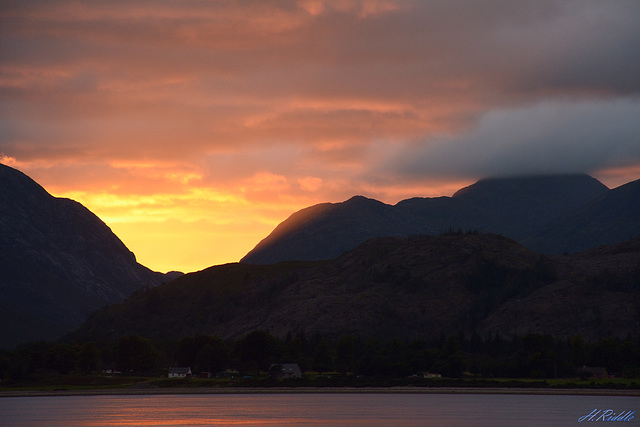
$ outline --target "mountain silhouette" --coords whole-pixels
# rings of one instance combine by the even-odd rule
[[[499,178],[485,179],[454,193],[453,197],[467,202],[471,206],[477,229],[500,234],[519,240],[537,230],[550,221],[564,215],[606,193],[608,188],[597,180],[587,175],[553,175],[546,176]]]
[[[571,213],[609,192],[608,187],[586,174],[483,179],[455,193],[452,197],[422,198],[417,197],[401,201],[394,206],[360,196],[354,197],[342,203],[326,203],[313,206],[295,213],[276,227],[273,231],[242,259],[242,263],[265,264],[288,260],[309,260],[332,259],[371,238],[388,236],[435,235],[451,230],[473,230],[500,234],[522,242],[536,242],[536,248],[544,248],[556,253],[559,246],[553,233],[542,234],[544,226],[555,220],[565,217],[569,218]],[[620,241],[635,236],[633,221],[638,225],[637,219],[631,218],[628,225],[620,229]],[[606,243],[595,228],[592,232],[593,241]],[[620,209],[624,209],[625,202],[619,199]]]
[[[122,301],[134,291],[144,286],[155,286],[169,279],[162,274],[154,272],[136,262],[135,256],[100,219],[79,203],[69,199],[52,197],[46,190],[20,171],[0,164],[0,324],[0,347],[8,348],[22,342],[55,338],[77,326],[95,309]]]
[[[594,200],[567,214],[560,216],[539,229],[536,233],[523,239],[523,243],[536,250],[553,253],[571,253],[581,251],[601,245],[616,243],[640,234],[640,180],[636,180],[606,192]]]
[[[265,265],[235,263],[216,266],[183,276],[171,282],[132,296],[123,303],[97,311],[67,338],[73,341],[112,341],[129,334],[159,340],[177,340],[187,336],[215,335],[224,339],[237,339],[254,330],[265,330],[280,338],[302,334],[309,337],[315,334],[335,338],[343,334],[388,339],[421,340],[460,332],[508,336],[536,333],[568,338],[579,334],[589,341],[637,334],[640,316],[640,238],[578,254],[546,256],[528,249],[510,239],[494,234],[457,233],[438,236],[390,237],[371,239],[333,260],[287,262]]]

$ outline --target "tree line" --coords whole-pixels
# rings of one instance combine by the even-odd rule
[[[563,339],[541,334],[530,334],[508,338],[497,335],[485,338],[475,334],[442,335],[430,341],[393,339],[385,340],[348,335],[332,338],[319,335],[290,334],[282,340],[265,331],[254,331],[237,340],[224,340],[215,336],[185,337],[176,341],[157,341],[137,336],[122,337],[115,341],[96,343],[37,342],[20,345],[13,350],[0,352],[0,376],[3,384],[25,380],[47,374],[79,374],[109,371],[123,374],[159,376],[165,374],[169,366],[189,366],[195,375],[201,372],[217,374],[229,369],[248,375],[266,372],[274,363],[298,363],[302,371],[322,373],[333,372],[371,377],[404,377],[428,372],[452,378],[460,377],[464,374],[487,378],[563,378],[577,376],[581,366],[605,367],[609,373],[622,377],[640,378],[640,339],[631,337],[625,339],[607,338],[589,343],[579,336]]]

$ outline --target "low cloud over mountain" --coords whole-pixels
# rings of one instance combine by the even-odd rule
[[[306,260],[331,259],[371,238],[387,236],[407,236],[421,234],[437,235],[450,230],[473,230],[496,233],[512,238],[535,250],[547,253],[575,252],[599,245],[613,243],[628,239],[640,234],[640,179],[612,190],[588,175],[552,175],[540,176],[484,179],[455,193],[452,197],[414,198],[402,201],[393,206],[362,197],[355,197],[341,203],[316,205],[294,213],[244,257],[241,262],[263,264],[287,260]]]

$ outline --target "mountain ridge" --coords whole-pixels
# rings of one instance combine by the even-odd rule
[[[0,321],[3,326],[0,336],[0,347],[9,347],[24,341],[55,338],[76,327],[92,311],[105,305],[121,302],[135,290],[145,286],[155,286],[174,277],[155,272],[137,263],[135,256],[113,232],[93,213],[76,201],[52,196],[41,186],[25,174],[8,166],[0,164],[0,294]]]
[[[73,341],[110,341],[129,334],[155,339],[179,339],[186,336],[213,335],[226,339],[237,339],[254,330],[265,330],[277,337],[319,334],[336,339],[341,333],[384,339],[393,338],[419,340],[461,332],[508,336],[532,332],[567,338],[579,335],[588,340],[638,334],[640,322],[640,238],[592,251],[568,256],[547,256],[530,250],[510,239],[494,234],[454,234],[438,236],[386,237],[371,239],[333,260],[287,262],[265,265],[232,263],[189,274],[130,298],[121,304],[95,312],[81,327],[67,338]],[[616,270],[621,263],[626,267]]]
[[[546,241],[553,240],[557,241],[556,253],[583,251],[604,244],[610,244],[625,240],[634,235],[640,235],[640,180],[636,180],[612,189],[569,214],[559,217],[543,226],[537,235],[524,238],[523,243],[534,248],[545,249],[547,246]]]
[[[594,262],[604,264],[596,248],[583,254],[596,254],[587,262],[575,261],[590,256],[550,257],[499,235],[472,232],[466,236],[468,246],[456,269],[443,268],[442,253],[432,250],[426,259],[418,242],[429,242],[442,250],[443,242],[457,237],[433,236],[451,230],[477,230],[495,227],[504,235],[505,221],[516,212],[527,246],[532,248],[548,246],[549,240],[526,242],[540,235],[529,231],[545,221],[540,230],[571,241],[579,228],[601,230],[603,220],[611,227],[604,231],[619,240],[640,224],[640,179],[611,190],[587,175],[544,178],[530,177],[517,180],[482,180],[456,193],[453,197],[410,198],[391,205],[359,195],[340,203],[323,203],[300,210],[278,225],[256,248],[273,258],[257,265],[246,262],[251,252],[239,263],[209,267],[197,281],[207,292],[194,289],[194,295],[176,294],[188,310],[182,314],[189,324],[183,331],[195,331],[212,316],[222,323],[237,319],[226,333],[229,337],[265,325],[282,332],[304,322],[310,309],[316,322],[315,330],[325,332],[339,328],[334,319],[354,323],[341,300],[355,295],[370,302],[358,310],[366,319],[365,326],[383,332],[386,326],[378,321],[389,309],[408,322],[401,306],[428,323],[424,310],[442,314],[441,323],[449,328],[464,327],[472,316],[484,332],[496,331],[497,325],[506,330],[517,324],[491,311],[500,303],[504,314],[523,313],[530,308],[557,310],[554,315],[569,324],[561,307],[545,305],[545,299],[570,294],[579,301],[562,299],[563,303],[580,307],[568,311],[574,317],[581,309],[594,318],[601,316],[585,304],[598,305],[598,291],[583,292],[580,286],[600,283],[607,292],[619,286],[631,300],[608,294],[607,316],[616,319],[615,304],[624,306],[628,314],[640,311],[633,304],[636,284],[627,271],[611,285],[604,281],[605,272],[588,270]],[[0,321],[5,326],[0,334],[0,348],[35,339],[51,339],[70,331],[88,317],[95,320],[110,310],[104,306],[124,307],[123,302],[146,300],[134,319],[142,323],[141,314],[159,315],[153,327],[170,330],[179,326],[164,325],[170,305],[161,293],[177,284],[189,284],[193,275],[175,279],[177,274],[159,274],[137,263],[135,256],[101,220],[78,202],[54,197],[24,173],[0,164]],[[527,305],[522,306],[514,300],[494,301],[483,289],[487,277],[498,282],[507,296],[524,283]],[[543,276],[551,263],[556,274],[569,274],[561,267],[568,262],[584,276],[570,287],[570,278],[553,282],[555,287],[548,287]],[[457,276],[449,291],[431,286],[433,293],[422,306],[410,294],[428,283],[444,283]],[[302,292],[308,296],[298,307],[272,313],[270,304],[278,301],[286,291],[292,301]],[[487,240],[489,246],[504,246],[501,257],[478,255],[487,251],[486,243],[470,249],[473,239]],[[369,287],[366,293],[334,294],[340,283]],[[273,250],[271,238],[276,238],[301,261],[293,261]],[[224,271],[228,284],[211,287],[206,276],[214,271]],[[609,254],[629,267],[640,277],[640,260]],[[190,305],[193,296],[215,307],[213,315]],[[513,261],[514,254],[526,254],[527,263],[503,267],[499,258]],[[560,334],[566,333],[535,313],[528,313],[548,330]],[[640,242],[637,238],[618,251],[636,254]],[[432,302],[450,291],[446,311]],[[250,304],[240,298],[233,286],[246,287]],[[638,321],[633,316],[616,323],[624,329]],[[395,285],[406,298],[398,302],[392,291]],[[586,333],[604,333],[593,322]],[[505,185],[509,191],[491,192],[494,185]],[[490,203],[481,202],[489,184]],[[122,328],[136,334],[135,322]],[[332,311],[331,305],[343,306],[343,312]],[[163,282],[170,282],[172,286],[154,290]],[[475,294],[467,292],[469,286],[479,286]],[[430,276],[440,270],[449,272],[444,276]],[[442,263],[426,271],[424,265]],[[379,284],[394,285],[385,291]],[[287,328],[279,323],[290,318]],[[388,249],[398,244],[405,249]]]
[[[324,203],[306,208],[291,215],[242,258],[239,262],[265,264],[287,260],[304,260],[331,259],[371,238],[387,236],[408,236],[416,234],[436,235],[451,230],[474,230],[505,235],[519,241],[533,244],[532,249],[552,253],[561,253],[559,242],[554,241],[551,233],[543,239],[535,239],[545,225],[572,212],[611,191],[603,184],[587,174],[484,179],[459,190],[450,197],[445,196],[430,198],[414,197],[391,205],[357,195],[341,203]],[[636,228],[640,234],[640,219],[631,226]],[[634,236],[628,233],[622,237],[629,238]],[[305,221],[298,220],[302,212]]]

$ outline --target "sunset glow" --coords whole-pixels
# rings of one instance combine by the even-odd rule
[[[136,255],[139,262],[153,269],[192,271],[240,259],[285,218],[297,210],[320,202],[339,202],[358,194],[393,204],[405,198],[448,195],[484,176],[588,172],[611,188],[640,178],[640,4],[636,1],[597,2],[544,0],[527,2],[405,1],[386,0],[218,2],[182,1],[3,1],[0,10],[0,162],[23,171],[56,196],[76,199],[101,218]]]

